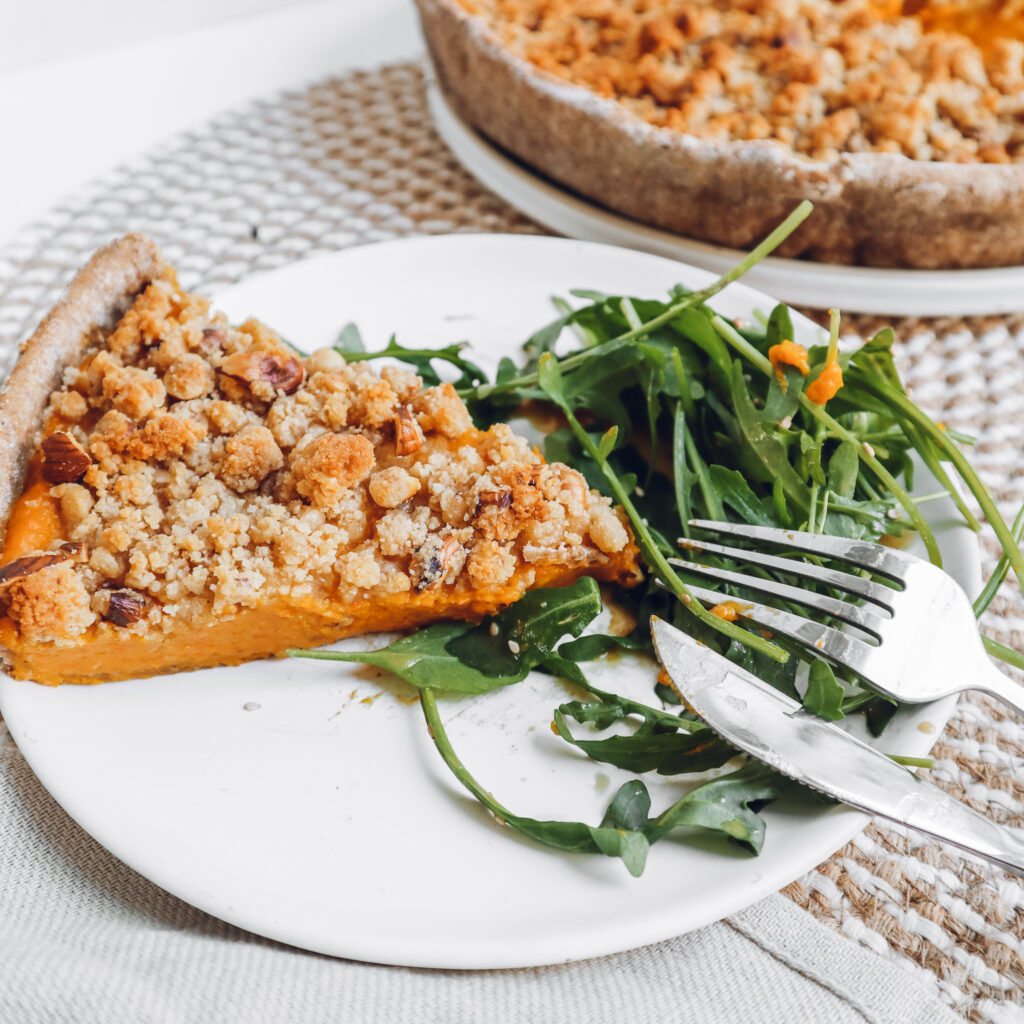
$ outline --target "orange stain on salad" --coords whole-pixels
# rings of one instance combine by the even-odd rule
[[[816,404],[823,405],[837,394],[842,387],[844,382],[841,368],[837,361],[832,360],[826,363],[816,379],[807,386],[805,393],[808,399]]]
[[[780,343],[769,348],[768,357],[776,373],[781,387],[785,391],[788,385],[783,370],[784,365],[790,365],[799,370],[802,375],[806,376],[809,372],[808,354],[805,347],[790,340],[785,340]]]
[[[710,613],[728,622],[733,622],[740,616],[750,607],[734,601],[727,601],[717,604],[709,609]]]

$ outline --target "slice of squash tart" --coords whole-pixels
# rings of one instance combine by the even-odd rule
[[[564,464],[549,464],[505,424],[479,431],[451,384],[427,387],[408,369],[347,362],[331,348],[300,358],[272,331],[253,319],[233,328],[202,299],[184,292],[150,240],[130,235],[96,254],[26,346],[0,398],[0,514],[7,523],[0,560],[0,649],[11,674],[46,684],[94,682],[243,662],[366,632],[402,629],[445,618],[476,619],[500,610],[534,586],[567,584],[584,574],[627,583],[638,580],[637,552],[623,515]]]

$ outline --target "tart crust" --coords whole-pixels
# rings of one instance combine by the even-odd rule
[[[0,393],[0,530],[7,524],[14,503],[23,490],[28,463],[38,441],[37,435],[51,394],[59,385],[64,368],[79,360],[98,329],[111,329],[143,287],[170,270],[152,240],[142,234],[129,234],[101,248],[75,276],[65,293],[21,348],[21,352]]]
[[[649,124],[627,111],[622,104],[561,80],[509,52],[483,18],[469,14],[456,0],[416,0],[437,79],[454,110],[477,130],[524,163],[582,195],[633,218],[696,239],[739,248],[755,245],[803,199],[811,199],[816,210],[776,253],[780,256],[803,257],[821,262],[929,269],[1024,265],[1024,164],[963,164],[918,160],[889,153],[846,153],[831,161],[809,160],[775,142],[711,141]]]
[[[582,575],[628,584],[639,582],[638,553],[621,510],[587,487],[579,472],[544,459],[504,423],[478,430],[451,384],[428,387],[410,370],[392,365],[375,374],[368,362],[348,362],[332,348],[302,358],[258,320],[232,327],[200,297],[185,293],[149,238],[128,236],[97,253],[27,344],[2,395],[5,527],[0,558],[0,651],[12,675],[48,684],[86,683],[253,660],[368,632],[410,628],[441,619],[479,619],[516,601],[529,587],[566,585]]]

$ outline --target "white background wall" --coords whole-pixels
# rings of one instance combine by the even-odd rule
[[[169,3],[150,0],[0,0],[0,72],[114,46],[120,43],[156,37],[303,2],[299,0],[173,0]]]
[[[0,57],[0,248],[21,225],[35,219],[82,183],[159,144],[161,140],[246,101],[357,68],[416,58],[423,50],[412,0],[173,0],[159,5],[143,0],[0,0],[0,53],[18,64],[5,68]]]

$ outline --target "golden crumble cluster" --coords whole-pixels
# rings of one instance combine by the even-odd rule
[[[774,140],[813,159],[830,160],[845,152],[887,152],[927,161],[1007,163],[1024,161],[1024,3],[1008,0],[979,8],[959,0],[922,0],[909,4],[891,0],[459,0],[469,12],[484,16],[510,50],[547,72],[619,101],[645,121],[703,138],[727,140]]]
[[[372,603],[375,597],[502,586],[514,577],[529,587],[537,562],[598,568],[633,544],[620,514],[564,464],[548,464],[506,425],[478,432],[451,384],[423,389],[420,377],[395,365],[374,373],[368,363],[348,363],[331,348],[301,359],[264,325],[251,320],[233,329],[201,299],[182,293],[170,273],[149,285],[111,333],[96,338],[81,364],[65,371],[63,387],[52,396],[38,456],[32,464],[38,490],[57,502],[61,530],[50,543],[0,568],[0,594],[24,641],[66,644],[102,623],[140,635],[266,603],[275,596]]]

